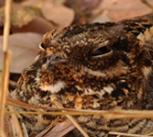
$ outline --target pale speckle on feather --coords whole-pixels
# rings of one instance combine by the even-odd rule
[[[101,77],[105,77],[107,75],[104,73],[99,71],[95,71],[85,67],[84,70],[85,68],[85,72],[87,72],[87,73],[92,75],[95,76]]]
[[[49,91],[54,94],[55,93],[57,93],[62,89],[66,87],[66,83],[62,81],[58,81],[54,84],[50,85],[43,85],[39,87],[42,91]]]
[[[142,70],[143,73],[146,79],[147,79],[151,72],[152,72],[152,68],[150,67],[143,67]]]

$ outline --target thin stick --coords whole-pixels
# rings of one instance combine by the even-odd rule
[[[4,131],[4,122],[5,108],[7,93],[8,89],[8,85],[9,81],[8,83],[9,73],[10,61],[11,59],[10,52],[6,52],[4,56],[5,60],[3,66],[4,64],[3,68],[2,83],[1,91],[0,100],[0,129],[2,129],[1,131],[5,132]]]
[[[97,115],[102,116],[108,119],[115,119],[120,118],[118,119],[135,118],[141,118],[139,119],[146,118],[152,118],[153,120],[153,111],[151,110],[147,111],[149,110],[98,110],[80,109],[78,110],[70,108],[53,108],[45,106],[35,105],[28,104],[24,102],[18,100],[14,100],[14,99],[8,97],[7,100],[7,105],[12,105],[10,106],[18,107],[29,110],[33,110],[37,112],[33,112],[28,111],[28,112],[23,111],[17,112],[16,113],[33,115],[38,114],[55,115],[61,115],[65,114],[78,116],[79,115]],[[41,108],[44,111],[40,111]]]
[[[43,115],[55,115],[53,116],[60,115],[64,115],[81,116],[87,116],[96,115],[101,116],[105,118],[110,120],[111,119],[128,119],[126,118],[131,119],[143,119],[148,118],[153,119],[153,111],[146,111],[148,110],[144,111],[130,110],[120,110],[116,111],[106,110],[84,110],[68,111],[64,111],[62,110],[61,112],[49,111],[51,112],[42,111],[38,110],[37,112],[29,111],[17,111],[19,112],[15,111],[13,112],[9,111],[5,111],[10,114],[11,113],[21,114],[34,115],[42,114]]]
[[[7,52],[8,48],[8,44],[9,40],[8,42],[10,30],[10,20],[11,14],[10,16],[11,12],[11,6],[12,0],[5,0],[5,16],[4,14],[5,20],[4,24],[3,39],[3,51],[6,52]]]
[[[14,99],[8,97],[7,100],[7,105],[12,105],[10,106],[18,107],[29,110],[33,110],[37,112],[33,112],[27,111],[29,112],[21,111],[15,113],[34,115],[37,114],[55,115],[61,115],[65,114],[78,116],[79,115],[97,115],[105,117],[108,119],[115,119],[120,118],[118,119],[135,118],[152,118],[153,120],[153,111],[151,110],[99,110],[81,109],[77,110],[72,108],[53,108],[45,106],[35,105],[28,104],[24,102],[18,100],[14,100]],[[41,108],[44,111],[40,111]]]
[[[4,54],[3,69],[2,81],[2,85],[0,93],[0,130],[1,128],[0,132],[0,136],[4,137],[5,136],[4,133],[4,121],[5,107],[6,99],[8,88],[8,84],[9,72],[10,60],[11,56],[10,58],[10,52],[8,50],[8,44],[10,25],[10,18],[11,4],[11,0],[6,0],[5,3],[5,19],[3,37],[3,50]]]

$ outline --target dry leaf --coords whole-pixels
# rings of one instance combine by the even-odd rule
[[[20,4],[13,4],[12,7],[11,20],[11,24],[15,26],[21,27],[27,24],[35,18],[35,17],[40,16],[40,12],[39,8],[27,6],[23,6]],[[0,19],[3,24],[4,20],[4,8],[3,6],[0,10],[0,18],[2,19]]]
[[[21,4],[24,6],[31,6],[39,8],[41,8],[43,2],[47,1],[45,0],[46,1],[42,0],[25,0],[27,1],[23,1]]]
[[[63,28],[70,25],[72,22],[74,18],[74,11],[69,8],[66,7],[58,4],[54,4],[48,1],[49,2],[44,2],[42,8],[42,12],[45,18],[57,24],[57,26],[58,24],[60,28]]]
[[[31,21],[36,17],[40,15],[40,12],[38,8],[34,7],[29,7],[27,6],[23,7],[20,5],[16,5],[18,6],[14,6],[12,17],[11,24],[12,22],[12,25],[16,26],[21,27],[27,24]]]
[[[12,51],[12,57],[13,55],[11,67],[11,72],[16,72],[18,73],[23,71],[23,69],[30,65],[34,60],[38,52],[38,44],[40,43],[41,39],[42,36],[40,34],[32,33],[15,33],[17,34],[12,34],[9,39],[9,46]],[[1,35],[0,38],[0,64],[2,64],[2,59],[3,55],[2,50],[2,41],[3,37]],[[1,67],[0,69],[2,69]]]
[[[103,0],[99,6],[96,10],[98,11],[103,10],[102,14],[96,18],[94,22],[96,21],[101,22],[102,19],[102,23],[106,18],[107,20],[105,21],[117,21],[125,19],[128,19],[134,17],[143,15],[151,12],[152,10],[142,3],[141,0]],[[149,2],[153,4],[153,1],[149,1]],[[107,19],[106,17],[107,15]]]
[[[19,27],[12,26],[11,30],[13,33],[16,32],[35,32],[43,34],[55,28],[55,25],[54,25],[50,22],[46,20],[41,17],[37,17],[31,21],[26,25],[23,26],[19,28]]]

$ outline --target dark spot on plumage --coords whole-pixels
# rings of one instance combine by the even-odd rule
[[[137,48],[138,44],[138,39],[137,41],[135,37],[131,35],[132,36],[126,36],[123,32],[123,34],[120,35],[122,36],[118,36],[117,40],[113,43],[111,47],[112,47],[112,49],[116,51],[116,50],[122,52],[130,52],[132,49]],[[130,37],[130,41],[129,38],[128,37]]]
[[[75,93],[73,94],[79,93],[79,91],[75,86],[75,82],[74,84],[70,83],[73,85],[67,85],[67,87],[66,87],[62,89],[61,88],[60,94],[65,94],[65,90],[66,91],[70,93]]]
[[[111,94],[112,97],[117,97],[118,98],[120,96],[125,96],[124,89],[128,90],[129,92],[130,90],[129,85],[129,81],[123,80],[121,79],[120,81],[118,78],[114,78],[112,82],[115,84],[115,87]]]
[[[118,87],[114,90],[113,91],[111,94],[112,98],[113,97],[119,98],[117,97],[125,95],[121,88],[119,87]]]
[[[50,115],[43,115],[42,118],[43,116],[44,120],[49,120],[50,121],[56,118],[56,116]]]
[[[112,45],[113,50],[120,50],[127,51],[129,47],[128,46],[128,41],[127,37],[123,36],[119,37],[117,41]]]
[[[28,78],[27,84],[35,83],[36,82],[34,78],[36,77],[34,77],[29,79]]]
[[[40,89],[37,90],[37,91],[39,95],[41,98],[45,97],[49,96],[48,97],[52,94],[48,91],[43,91]]]

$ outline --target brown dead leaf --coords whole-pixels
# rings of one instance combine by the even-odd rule
[[[22,72],[24,68],[30,65],[34,60],[38,52],[38,44],[40,43],[41,39],[42,36],[40,34],[32,33],[16,33],[18,34],[14,34],[10,35],[9,42],[9,46],[12,51],[12,56],[11,72],[18,72],[16,73]],[[2,59],[3,55],[2,50],[2,41],[3,37],[1,35],[0,38],[0,64],[2,64]],[[0,68],[1,69],[3,68]]]
[[[95,10],[99,11],[97,10],[103,10],[102,14],[96,18],[94,22],[96,21],[101,22],[101,19],[103,22],[106,18],[107,20],[105,21],[117,21],[125,19],[128,19],[134,17],[143,15],[151,12],[152,10],[142,3],[141,0],[103,0],[99,6],[100,7]],[[153,0],[151,1],[152,0],[148,1],[153,4]]]
[[[12,7],[11,20],[11,24],[15,26],[21,27],[27,24],[35,18],[35,17],[40,16],[40,12],[39,8],[27,6],[23,6],[20,4],[13,4]],[[0,10],[0,15],[1,21],[3,24],[4,20],[4,8],[3,6]]]
[[[17,32],[36,32],[44,34],[45,33],[48,31],[49,31],[55,27],[56,26],[52,23],[48,21],[42,17],[41,16],[41,12],[40,8],[33,5],[13,4],[11,19],[11,31],[12,33]],[[3,26],[4,20],[4,14],[3,16],[4,11],[4,7],[0,9],[0,25]]]
[[[35,7],[31,7],[25,6],[24,7],[20,5],[18,5],[14,6],[14,7],[12,15],[12,19],[11,21],[12,25],[16,26],[21,27],[27,24],[35,18],[40,15],[40,13],[39,9]]]
[[[46,1],[42,0],[26,0],[21,3],[23,6],[33,6],[39,8],[41,8],[43,2],[47,1],[45,0]]]
[[[74,11],[72,10],[71,9],[59,4],[54,4],[48,1],[46,1],[45,3],[44,1],[42,8],[42,12],[45,18],[55,23],[61,28],[63,28],[70,25],[72,22],[74,18]]]
[[[58,137],[62,137],[71,131],[75,128],[73,124],[68,120],[64,120],[66,121],[57,124],[53,129],[49,129],[49,127],[44,130],[35,137],[56,137],[54,136]],[[47,131],[47,135],[46,133]]]
[[[13,33],[16,32],[34,32],[43,34],[55,28],[55,25],[54,25],[48,21],[41,17],[36,17],[36,18],[29,22],[28,24],[21,27],[12,26],[11,29],[11,30]]]

